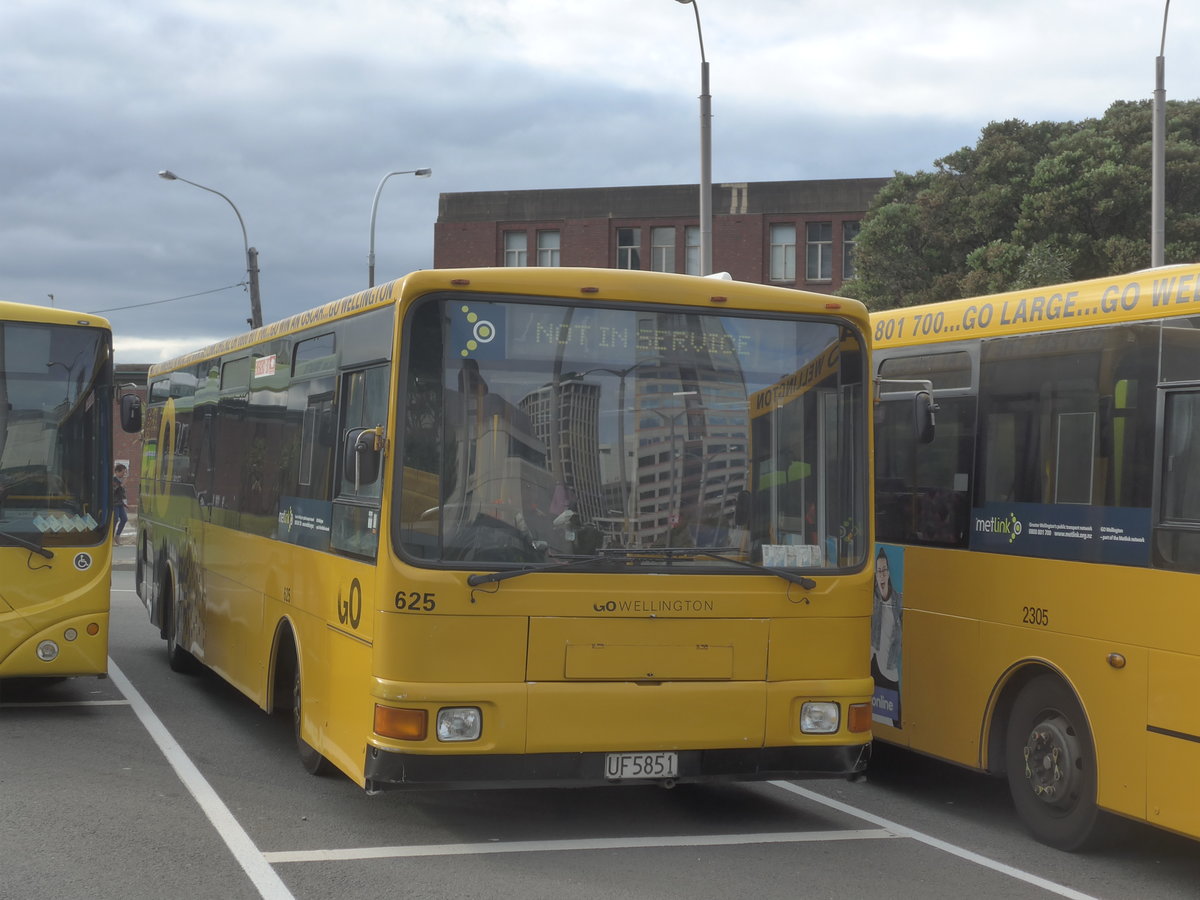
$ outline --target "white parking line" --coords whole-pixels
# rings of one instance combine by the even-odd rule
[[[897,835],[883,829],[872,830],[733,834],[552,840],[404,846],[266,852],[262,855],[269,863],[316,862],[460,855],[477,855],[532,852],[628,849],[639,848],[718,846],[893,838]]]
[[[77,701],[55,701],[20,703],[0,703],[0,709],[5,708],[21,709],[38,708],[67,707],[108,706],[130,706],[129,700],[79,700]]]
[[[294,900],[293,896],[233,815],[131,683],[110,657],[108,663],[110,677],[129,702],[132,708],[175,772],[201,808],[263,898],[270,900]]]
[[[906,827],[894,822],[788,782],[772,781],[771,785],[884,828],[898,836],[913,839],[936,849],[1067,898],[1074,900],[1098,900],[1092,896],[1032,874]]]

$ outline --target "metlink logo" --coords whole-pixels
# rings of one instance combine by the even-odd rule
[[[975,532],[984,533],[1007,535],[1010,543],[1016,540],[1018,536],[1022,533],[1023,527],[1021,522],[1015,514],[1010,512],[1007,517],[992,516],[985,518],[975,518]]]

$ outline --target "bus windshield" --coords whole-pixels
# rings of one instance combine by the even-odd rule
[[[58,546],[99,542],[109,507],[109,475],[107,464],[109,398],[97,396],[97,387],[108,368],[106,332],[98,328],[7,321],[0,323],[0,542]]]
[[[501,567],[621,549],[714,550],[744,564],[724,563],[714,554],[662,553],[664,563],[743,572],[747,561],[766,566],[818,570],[862,565],[864,545],[866,447],[861,346],[848,329],[831,319],[722,315],[673,307],[643,309],[505,300],[477,295],[431,299],[415,312],[406,340],[399,461],[402,486],[397,498],[398,546],[411,560]]]

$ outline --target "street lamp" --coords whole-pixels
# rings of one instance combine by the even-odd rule
[[[247,321],[253,330],[262,326],[262,319],[258,277],[257,250],[249,246],[246,229],[241,215],[235,204],[224,194],[216,190],[178,176],[169,170],[158,171],[158,177],[171,181],[178,180],[222,197],[233,209],[242,229],[247,268],[249,289],[251,304],[251,316]]]
[[[709,90],[709,65],[705,56],[701,23],[697,0],[676,0],[680,3],[692,5],[695,13],[701,60],[700,131],[700,165],[701,169],[699,206],[700,228],[700,275],[709,275],[712,271],[711,145],[711,96]]]
[[[1165,85],[1165,40],[1170,0],[1165,0],[1160,53],[1156,59],[1156,85],[1153,95],[1152,124],[1152,186],[1151,267],[1158,267],[1164,265],[1165,223],[1165,142],[1166,120]]]
[[[375,281],[375,230],[377,210],[381,192],[387,180],[394,175],[413,175],[420,178],[426,178],[431,176],[432,168],[420,168],[415,170],[394,171],[386,174],[381,180],[375,193],[372,205],[370,227],[370,240],[368,260],[368,286],[373,288]]]

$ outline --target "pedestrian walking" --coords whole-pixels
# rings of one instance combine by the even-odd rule
[[[112,480],[112,494],[115,517],[115,539],[119,545],[121,534],[128,521],[128,515],[126,505],[127,494],[123,483],[128,469],[124,464],[118,463],[114,468],[114,472]]]

